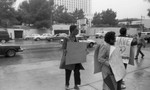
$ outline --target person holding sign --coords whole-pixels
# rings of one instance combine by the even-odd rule
[[[117,90],[117,83],[115,79],[115,77],[110,66],[110,58],[109,60],[110,49],[111,45],[114,45],[115,41],[115,32],[108,32],[105,34],[104,41],[105,39],[105,43],[103,43],[103,44],[99,46],[99,50],[97,56],[98,54],[98,61],[100,65],[100,72],[102,72],[103,82],[103,90]]]
[[[78,35],[78,30],[76,25],[71,25],[70,28],[70,36],[69,37],[64,39],[63,46],[62,44],[63,53],[60,65],[60,69],[65,69],[65,86],[67,90],[69,89],[69,84],[71,73],[73,70],[74,72],[74,85],[75,83],[74,89],[78,89],[77,90],[80,88],[77,86],[81,84],[80,74],[80,70],[84,70],[84,68],[81,63],[73,64],[66,64],[66,60],[67,48],[67,42],[78,42],[77,38],[76,37],[77,33]]]
[[[117,38],[116,36],[116,47],[119,47],[121,52],[122,58],[122,59],[124,63],[125,68],[127,68],[127,64],[135,65],[134,64],[134,47],[133,46],[137,45],[137,39],[128,37],[127,37],[126,33],[127,35],[127,29],[123,27],[123,28],[120,29],[120,34]],[[126,88],[125,84],[123,80],[120,80],[118,83],[118,90],[121,90],[121,88],[124,89]]]

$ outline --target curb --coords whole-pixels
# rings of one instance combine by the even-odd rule
[[[102,79],[89,83],[78,86],[82,88],[83,87],[88,87],[89,86],[93,88],[93,90],[99,90],[99,89],[91,85],[92,84],[102,82],[104,81]],[[136,70],[128,72],[127,73],[126,75],[136,72],[140,70],[144,70],[145,69],[150,68],[150,66],[146,67]],[[69,88],[72,90],[74,90],[74,88]]]

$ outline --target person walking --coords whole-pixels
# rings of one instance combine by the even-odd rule
[[[70,42],[78,42],[77,38],[76,37],[77,33],[78,35],[78,30],[76,25],[71,25],[70,28],[70,36],[67,38],[65,38],[62,46],[63,52],[62,59],[60,65],[60,69],[65,69],[65,86],[66,90],[70,89],[69,88],[69,84],[71,73],[73,70],[74,72],[74,89],[79,90],[78,84],[79,86],[81,84],[80,71],[80,70],[84,70],[84,68],[81,63],[76,64],[72,64],[66,65],[65,63],[65,59],[67,51],[66,48],[67,48],[67,44],[68,40]]]
[[[137,39],[136,38],[132,38],[134,39],[132,40],[130,46],[131,44],[130,50],[130,56],[126,57],[122,56],[122,59],[124,63],[125,69],[127,69],[127,65],[129,64],[134,65],[134,51],[132,50],[131,49],[133,49],[136,44],[137,46]],[[124,27],[120,29],[120,35],[117,37],[129,38],[131,38],[127,36],[127,29]],[[122,80],[118,81],[118,90],[125,89],[126,88],[125,83],[123,80],[122,78]],[[132,59],[132,57],[133,57],[133,58]]]
[[[144,39],[141,35],[141,33],[138,33],[137,40],[138,41],[137,44],[137,52],[135,58],[135,60],[137,60],[140,53],[141,54],[141,58],[144,58],[145,55],[144,54],[141,50],[142,46],[143,47],[145,48],[146,44]]]

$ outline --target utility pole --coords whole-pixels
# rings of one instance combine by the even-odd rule
[[[142,16],[141,16],[141,25],[142,33],[144,30],[144,28],[143,19],[146,17]]]

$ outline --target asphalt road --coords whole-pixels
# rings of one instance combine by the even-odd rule
[[[58,42],[54,42],[38,41],[39,42],[33,41],[27,41],[22,40],[18,41],[11,41],[8,43],[5,44],[14,45],[18,45],[22,47],[23,49],[24,47],[24,51],[22,52],[18,52],[15,57],[8,57],[0,56],[0,66],[11,65],[22,64],[29,63],[33,63],[45,61],[56,60],[60,60],[62,52],[61,54],[61,46]]]
[[[61,48],[61,44],[58,42],[54,42],[40,41],[36,41],[28,40],[30,41],[22,40],[17,40],[15,41],[11,41],[8,43],[5,44],[12,45],[18,45],[25,49],[24,50],[23,52],[18,52],[15,57],[8,57],[0,56],[0,66],[13,65],[22,64],[35,63],[39,62],[48,61],[60,60],[61,58],[62,52]],[[94,49],[92,48],[88,50],[92,51]]]

